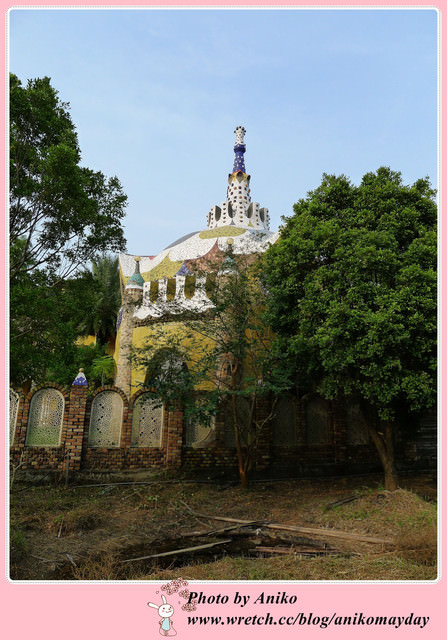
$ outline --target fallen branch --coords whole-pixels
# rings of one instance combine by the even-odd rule
[[[69,561],[75,569],[79,569],[78,568],[74,560],[70,554],[66,553],[65,554]]]
[[[51,564],[55,562],[54,561],[50,559],[45,558],[31,554],[30,553],[30,557],[32,557],[42,562],[49,563]]]
[[[22,451],[19,461],[19,462],[16,466],[12,466],[12,472],[10,482],[10,490],[12,489],[14,482],[16,473],[19,469],[19,468],[23,466],[24,462],[23,460],[24,456],[24,452]]]
[[[215,546],[226,544],[233,541],[230,539],[226,539],[224,540],[215,542],[196,546],[178,549],[171,551],[135,558],[130,559],[121,561],[121,563],[126,563],[139,561],[143,560],[169,556],[173,555],[177,555],[183,553],[187,553],[205,549],[211,548]]]
[[[347,555],[335,549],[321,549],[317,550],[310,548],[302,548],[304,549],[295,548],[258,546],[256,548],[256,552],[275,554],[280,554],[287,555],[287,554],[312,556],[331,555]]]
[[[390,539],[379,538],[352,533],[329,529],[320,529],[287,525],[276,523],[265,523],[262,527],[273,529],[326,537],[332,537],[361,542],[366,542],[376,544],[394,544],[394,541]],[[253,523],[250,521],[227,517],[218,516],[195,513],[196,517],[227,522],[232,522],[246,525]]]
[[[60,538],[61,537],[62,529],[64,522],[64,517],[62,517],[62,518],[59,529],[58,533],[57,538]]]
[[[363,494],[359,495],[354,495],[340,499],[326,505],[325,509],[328,510],[341,505],[348,504],[354,501],[363,497]]]
[[[154,480],[152,481],[142,481],[120,482],[107,483],[95,484],[85,484],[73,485],[67,488],[70,489],[92,488],[97,487],[108,487],[130,485],[135,486],[142,485],[175,484],[215,484],[215,482],[211,480]]]
[[[208,536],[215,535],[232,531],[245,528],[250,526],[255,527],[260,527],[265,525],[265,521],[251,521],[246,524],[235,524],[230,526],[217,529],[213,529],[208,531],[195,531],[189,532],[182,534],[182,537],[204,537]]]

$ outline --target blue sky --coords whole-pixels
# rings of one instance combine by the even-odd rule
[[[241,123],[246,129],[246,169],[251,175],[251,198],[270,209],[272,231],[280,225],[282,215],[291,215],[293,203],[320,184],[323,172],[347,175],[357,184],[365,173],[386,165],[401,173],[406,184],[426,176],[437,186],[437,13],[432,9],[306,10],[133,10],[125,8],[116,10],[23,9],[10,11],[10,70],[24,82],[29,78],[49,76],[61,99],[70,103],[72,118],[77,128],[84,165],[119,178],[129,199],[125,227],[129,254],[154,255],[180,236],[206,227],[206,215],[212,205],[221,203],[226,197],[227,176],[233,165],[234,128]]]

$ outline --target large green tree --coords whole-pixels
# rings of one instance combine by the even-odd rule
[[[294,215],[285,220],[278,243],[269,249],[265,257],[265,281],[268,288],[268,314],[270,323],[277,335],[277,349],[294,360],[298,385],[302,390],[315,389],[327,398],[354,396],[361,405],[384,469],[386,487],[393,490],[398,485],[394,458],[394,444],[396,425],[405,431],[410,413],[432,407],[436,401],[436,247],[437,210],[429,180],[422,178],[409,187],[403,184],[401,174],[382,166],[377,172],[366,174],[358,187],[344,176],[324,175],[321,185],[294,205]]]
[[[88,291],[80,292],[74,276],[91,261],[107,251],[119,251],[125,249],[122,222],[127,199],[117,178],[106,179],[103,174],[81,166],[77,134],[69,112],[69,104],[61,102],[48,77],[29,81],[24,87],[16,75],[10,75],[10,343],[11,381],[18,384],[31,380],[39,382],[73,351],[80,319],[91,305]]]
[[[121,223],[127,199],[117,178],[106,179],[103,174],[81,166],[81,158],[76,131],[69,112],[69,105],[60,101],[58,94],[47,77],[28,81],[24,87],[16,76],[11,73],[10,80],[10,240],[14,245],[18,239],[24,240],[11,258],[10,268],[12,280],[38,268],[61,278],[67,277],[105,251],[121,251],[125,245]]]

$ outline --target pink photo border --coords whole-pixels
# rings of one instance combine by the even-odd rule
[[[193,583],[186,588],[211,596],[228,595],[228,605],[206,604],[200,606],[200,616],[232,615],[258,616],[268,610],[277,617],[306,612],[307,622],[297,627],[242,624],[230,629],[226,626],[187,626],[187,613],[180,608],[185,601],[180,594],[180,588],[169,591],[162,583],[151,582],[133,583],[13,583],[8,580],[6,569],[6,508],[2,512],[2,531],[5,552],[2,556],[0,582],[3,630],[5,637],[41,640],[77,640],[81,636],[89,639],[104,637],[113,640],[128,637],[133,639],[159,637],[157,613],[145,605],[149,601],[161,604],[162,593],[174,606],[176,614],[173,618],[179,639],[199,640],[208,636],[225,638],[229,634],[251,638],[278,636],[300,633],[311,638],[318,634],[358,638],[359,632],[371,637],[387,637],[397,633],[415,635],[419,633],[434,639],[446,637],[444,617],[447,600],[444,554],[440,554],[439,579],[431,583],[405,582],[395,583],[309,582],[259,583],[255,582]],[[279,3],[250,0],[223,3],[210,0],[206,2],[120,2],[116,0],[88,3],[76,0],[68,4],[57,0],[32,4],[19,0],[11,4],[1,0],[3,24],[4,94],[2,109],[6,117],[7,42],[8,9],[19,7],[136,7],[141,6],[186,7],[197,6],[235,8],[240,7],[328,7],[425,7],[439,10],[440,32],[440,49],[444,49],[444,35],[447,31],[447,0],[376,2],[366,1],[324,2],[320,3],[289,1]],[[418,626],[369,626],[360,622],[357,626],[332,626],[324,628],[308,619],[311,612],[314,620],[334,613],[339,615],[388,616],[429,616],[429,623],[422,629]],[[287,597],[296,596],[296,604],[279,603],[267,608],[250,604],[262,593],[274,595],[286,593]],[[2,157],[5,223],[1,228],[5,257],[1,263],[6,264],[6,213],[7,209],[6,180],[7,152],[5,144]],[[440,65],[440,132],[446,105],[444,65]],[[445,255],[441,251],[440,310],[442,320],[445,301]],[[6,269],[2,282],[5,305],[5,330],[1,332],[0,347],[7,363],[6,319]],[[441,491],[442,503],[440,529],[442,533],[442,547],[445,552],[445,491]],[[440,188],[446,183],[446,170],[441,161],[445,140],[445,133],[440,139]],[[7,364],[0,372],[3,405],[6,409]],[[7,508],[6,455],[2,455],[2,491]],[[250,596],[250,601],[244,608],[234,602],[237,593]],[[440,242],[444,247],[446,242],[441,200],[440,219]],[[441,456],[446,461],[446,438],[442,438]],[[440,330],[441,360],[445,361],[444,346]],[[438,483],[442,490],[442,473]],[[3,140],[6,140],[6,119]],[[440,400],[444,390],[440,385]]]

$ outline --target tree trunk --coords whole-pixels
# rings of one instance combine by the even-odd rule
[[[231,399],[233,420],[233,424],[237,456],[238,464],[238,468],[241,485],[246,487],[248,484],[248,480],[247,476],[245,472],[245,466],[243,453],[238,426],[238,418],[237,411],[236,396],[232,394]]]
[[[383,467],[384,472],[385,490],[394,491],[399,488],[398,481],[398,474],[395,466],[394,457],[393,431],[391,422],[381,423],[378,429],[368,420],[369,433],[376,447]]]
[[[249,481],[248,474],[244,468],[244,467],[239,466],[239,473],[241,486],[246,489],[249,485]]]

